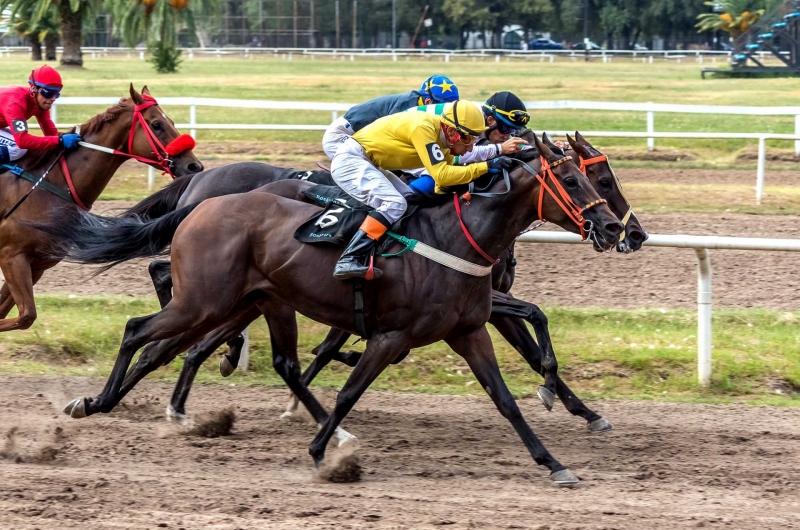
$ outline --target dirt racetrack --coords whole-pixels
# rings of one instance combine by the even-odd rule
[[[5,458],[0,459],[0,529],[191,529],[408,528],[551,529],[800,528],[800,409],[629,402],[597,402],[590,404],[617,426],[613,432],[589,435],[582,420],[569,416],[560,405],[549,415],[535,398],[519,402],[526,418],[552,453],[581,477],[582,482],[573,489],[557,488],[532,461],[510,425],[496,411],[488,398],[367,392],[343,426],[360,437],[361,482],[345,484],[326,483],[316,476],[306,449],[316,430],[313,426],[278,419],[287,391],[198,384],[188,405],[194,414],[235,406],[237,419],[231,435],[217,438],[190,437],[162,419],[165,403],[172,385],[145,380],[114,413],[73,421],[57,411],[71,397],[96,394],[104,382],[98,379],[26,377],[0,375],[0,422],[4,435],[15,429],[13,446],[6,437]],[[329,403],[333,393],[321,392]]]
[[[517,297],[545,306],[643,308],[696,308],[696,258],[692,249],[646,248],[633,255],[595,253],[589,246],[518,244],[515,250],[519,263],[513,292]],[[797,309],[800,292],[800,254],[781,252],[711,251],[711,261],[714,274],[713,302],[716,307],[742,308],[759,307],[792,311]],[[797,238],[800,216],[784,215],[708,214],[642,214],[641,219],[646,229],[653,233],[681,233],[703,235]],[[92,269],[63,263],[47,272],[35,289],[36,293],[66,293],[80,295],[114,294],[136,296],[155,296],[147,272],[147,260],[125,263],[95,278],[89,278]],[[127,207],[134,203],[107,201],[98,204],[97,212],[106,213]]]

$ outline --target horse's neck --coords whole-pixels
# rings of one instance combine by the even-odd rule
[[[127,159],[121,156],[109,154],[86,148],[81,148],[65,155],[65,159],[77,193],[82,202],[88,206],[97,200],[113,176],[119,168]],[[102,131],[84,137],[83,141],[101,146],[119,150],[124,148],[128,138],[132,117],[132,113],[124,112],[115,120],[104,125]]]
[[[531,198],[536,196],[539,184],[532,175],[512,178],[511,190],[505,194],[493,197],[474,196],[468,205],[460,199],[461,211],[465,226],[479,247],[490,256],[497,257],[513,243],[519,233],[536,220],[537,216],[535,201]],[[417,222],[410,225],[406,235],[416,238],[425,243],[477,264],[486,265],[490,264],[472,246],[463,231],[456,215],[454,203],[451,199],[444,205],[437,208],[429,208],[412,217]],[[502,180],[491,189],[496,192],[506,186]]]

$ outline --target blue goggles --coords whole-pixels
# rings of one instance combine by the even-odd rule
[[[38,90],[41,95],[46,99],[58,99],[60,96],[60,90],[55,90],[43,87],[39,87]]]

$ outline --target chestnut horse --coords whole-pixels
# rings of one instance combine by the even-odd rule
[[[37,317],[33,288],[46,270],[56,265],[65,255],[57,251],[58,241],[31,226],[38,223],[58,224],[67,222],[74,214],[66,198],[88,210],[97,199],[121,164],[130,158],[152,163],[169,170],[176,176],[189,175],[202,171],[203,166],[189,148],[172,156],[168,154],[170,143],[181,137],[172,122],[149,94],[147,86],[139,93],[130,86],[130,99],[124,99],[101,114],[94,117],[79,128],[84,143],[92,148],[83,147],[64,153],[55,150],[47,152],[30,152],[19,161],[19,167],[38,178],[52,165],[45,181],[60,189],[65,199],[41,188],[33,191],[22,203],[18,202],[32,190],[32,184],[9,171],[0,174],[0,264],[5,282],[0,292],[0,332],[29,328]],[[5,318],[16,304],[20,314],[15,318]],[[166,150],[154,152],[154,145]]]
[[[70,238],[76,247],[71,256],[87,262],[102,255],[111,263],[158,253],[170,244],[174,287],[173,299],[158,313],[129,320],[115,365],[104,390],[94,398],[76,398],[64,411],[75,418],[112,410],[118,402],[123,378],[136,351],[150,342],[180,336],[185,347],[256,303],[268,322],[275,369],[316,420],[324,425],[308,449],[318,467],[323,463],[327,444],[337,427],[370,384],[401,352],[443,340],[464,359],[501,413],[511,422],[536,462],[547,467],[556,483],[574,483],[578,479],[544,448],[524,419],[502,378],[485,325],[491,314],[491,264],[476,273],[475,262],[484,263],[483,254],[497,255],[510,246],[520,231],[542,217],[573,232],[584,234],[606,249],[614,248],[623,227],[570,158],[555,154],[535,137],[539,159],[512,171],[507,180],[488,178],[487,189],[494,197],[473,197],[469,205],[453,193],[443,205],[421,209],[405,221],[405,235],[473,264],[471,276],[409,252],[395,258],[376,258],[385,275],[364,285],[365,321],[371,331],[366,350],[346,382],[330,417],[300,380],[295,310],[319,322],[353,333],[358,331],[352,307],[353,284],[334,279],[331,273],[342,249],[300,243],[293,238],[294,231],[320,208],[268,193],[249,193],[219,197],[176,211],[148,224],[126,219],[106,220],[82,213],[79,224],[47,226],[48,232]],[[310,186],[302,181],[283,181],[268,185],[299,191]]]

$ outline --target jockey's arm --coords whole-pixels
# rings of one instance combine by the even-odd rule
[[[438,188],[468,183],[488,172],[488,165],[484,162],[475,163],[468,166],[454,166],[454,157],[449,154],[445,155],[438,143],[438,130],[425,127],[418,127],[411,133],[411,139],[420,159],[430,175],[435,181]]]
[[[11,101],[3,110],[3,114],[5,119],[9,125],[11,132],[17,145],[20,149],[35,150],[48,150],[57,147],[59,144],[58,132],[49,116],[49,112],[47,112],[47,119],[49,123],[45,124],[37,118],[44,131],[47,136],[42,137],[33,135],[28,132],[28,127],[27,118],[23,109],[17,104]]]
[[[502,155],[502,149],[501,144],[489,144],[487,145],[474,146],[472,151],[460,156],[456,157],[455,164],[469,164],[486,161]]]

